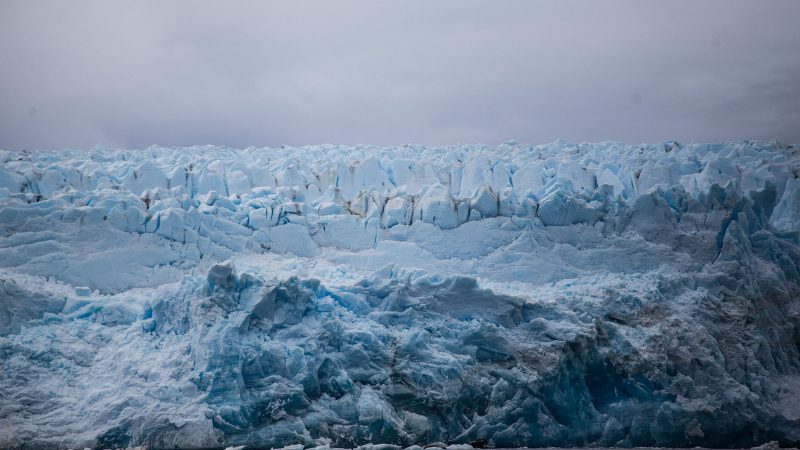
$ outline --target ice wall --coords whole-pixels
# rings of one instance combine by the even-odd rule
[[[245,445],[272,447],[294,444],[351,447],[367,443],[420,444],[437,441],[460,444],[483,438],[496,446],[671,446],[744,447],[775,440],[789,446],[800,442],[800,150],[770,141],[682,145],[672,142],[638,146],[555,143],[543,146],[365,147],[319,147],[235,150],[215,148],[0,153],[0,447],[134,446],[200,448]]]

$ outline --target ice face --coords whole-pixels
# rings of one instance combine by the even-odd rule
[[[106,150],[0,153],[0,447],[186,447],[325,445],[467,443],[480,438],[495,446],[666,446],[745,447],[777,439],[783,445],[800,445],[800,182],[800,154],[796,148],[765,142],[680,145],[672,142],[635,146],[607,143],[575,145],[559,142],[543,146],[355,147],[326,146],[291,149],[153,148],[136,152]]]

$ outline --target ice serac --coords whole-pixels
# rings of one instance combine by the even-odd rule
[[[462,445],[481,438],[496,447],[573,446],[749,447],[775,441],[786,447],[800,444],[800,149],[772,141],[682,145],[672,141],[634,147],[617,143],[425,147],[320,147],[236,150],[214,147],[0,153],[0,447],[5,448],[190,448],[393,445]]]

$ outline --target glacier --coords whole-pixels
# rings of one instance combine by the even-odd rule
[[[226,446],[314,448],[464,444],[481,439],[496,447],[583,446],[748,447],[775,440],[784,446],[800,446],[800,148],[773,141],[686,144],[670,141],[642,145],[556,142],[532,147],[511,141],[498,146],[322,146],[236,149],[213,147],[0,152],[0,448],[222,448]]]

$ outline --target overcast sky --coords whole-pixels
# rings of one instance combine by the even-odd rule
[[[617,140],[634,143],[673,139],[683,142],[774,138],[798,145],[800,137],[800,1],[436,1],[237,1],[231,2],[5,1],[0,2],[0,148],[6,150],[105,146],[131,148],[161,145],[221,144],[235,147],[337,143],[404,144],[501,143],[509,139],[535,144],[560,138],[573,141]]]

